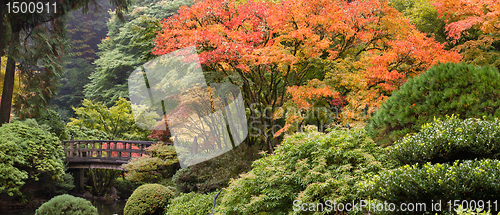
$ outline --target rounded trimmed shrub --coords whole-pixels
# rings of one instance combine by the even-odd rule
[[[455,115],[442,120],[437,119],[432,123],[423,124],[421,131],[413,135],[405,137],[390,148],[390,157],[395,160],[403,164],[428,163],[426,162],[437,163],[449,163],[458,160],[467,160],[487,158],[500,159],[500,119],[491,120],[477,119],[472,118],[464,120],[458,119]]]
[[[201,194],[192,192],[191,193],[183,194],[171,200],[167,208],[165,215],[176,215],[180,214],[187,215],[199,215],[197,214],[207,215],[211,213],[213,207],[215,194],[216,196],[218,192],[214,192],[205,194]],[[221,204],[222,198],[224,191],[222,191],[217,198],[216,206]],[[214,210],[215,213],[217,210]]]
[[[124,215],[134,215],[153,214],[158,215],[162,214],[167,206],[170,199],[174,196],[174,192],[168,188],[162,185],[158,184],[146,184],[138,187],[132,194],[126,203],[124,210]]]
[[[71,196],[73,195],[63,194],[65,195],[60,195],[53,198],[49,201],[43,204],[36,210],[35,215],[43,215],[47,214],[48,215],[56,214],[79,215],[83,214],[88,215],[93,215],[93,214],[97,215],[98,213],[97,209],[93,206],[91,202],[82,198]]]
[[[396,206],[406,202],[421,203],[426,203],[427,207],[427,211],[430,211],[430,204],[442,201],[441,206],[443,210],[449,210],[448,201],[459,200],[472,200],[485,202],[490,201],[491,210],[499,210],[499,208],[494,209],[494,201],[500,199],[500,186],[498,183],[498,177],[500,174],[500,161],[488,159],[480,160],[468,160],[461,163],[457,160],[452,164],[424,164],[421,168],[417,165],[406,165],[393,170],[379,172],[378,175],[368,175],[363,183],[365,187],[366,194],[364,194],[383,202],[394,203]],[[393,211],[388,214],[396,214],[399,212]],[[399,214],[410,214],[406,211]],[[415,214],[422,214],[422,210],[421,212]]]
[[[398,90],[394,92],[384,104],[377,110],[367,126],[367,130],[376,142],[384,146],[392,144],[403,137],[407,134],[417,132],[424,123],[432,121],[435,117],[437,118],[452,114],[459,115],[461,119],[472,118],[479,118],[486,116],[489,118],[500,116],[500,75],[497,69],[493,67],[482,67],[470,65],[453,63],[446,63],[432,67],[427,71],[409,80]]]

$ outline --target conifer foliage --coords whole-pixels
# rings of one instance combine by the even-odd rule
[[[436,118],[454,114],[462,118],[480,118],[484,116],[491,117],[500,117],[500,75],[495,67],[479,67],[471,65],[450,63],[446,63],[433,67],[426,72],[408,81],[383,104],[373,117],[367,127],[375,141],[383,145],[391,144],[405,135],[409,133],[417,132],[424,123],[429,122]]]

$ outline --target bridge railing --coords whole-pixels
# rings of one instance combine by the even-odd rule
[[[141,157],[147,153],[146,148],[154,143],[149,141],[138,141],[116,140],[72,140],[70,141],[62,141],[62,145],[64,150],[66,154],[66,160],[83,160],[95,158],[97,159],[122,160],[128,160],[134,157]]]

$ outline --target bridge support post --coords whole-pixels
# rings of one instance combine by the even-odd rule
[[[74,178],[75,180],[75,185],[78,192],[80,192],[84,190],[84,168],[78,168],[80,169],[76,169]]]

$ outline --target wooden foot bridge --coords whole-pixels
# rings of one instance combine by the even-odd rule
[[[153,144],[155,142],[145,141],[112,140],[72,140],[70,141],[62,141],[62,145],[66,155],[65,161],[69,169],[80,169],[91,168],[124,170],[120,165],[127,163],[132,157],[141,157],[147,154],[146,148]]]
[[[124,170],[121,166],[126,163],[131,159],[135,157],[141,157],[147,154],[146,148],[155,143],[156,142],[144,141],[112,140],[71,140],[69,141],[62,141],[62,146],[66,154],[66,158],[65,161],[70,172],[73,172],[75,180],[75,184],[78,190],[83,190],[84,184],[84,169],[109,169]]]

